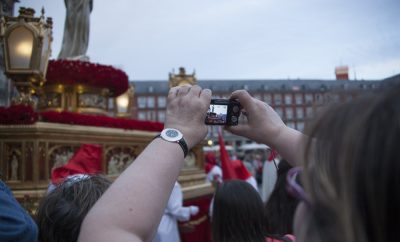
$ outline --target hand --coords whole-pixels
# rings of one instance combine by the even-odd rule
[[[232,133],[238,135],[246,137],[259,143],[264,143],[268,145],[273,146],[274,140],[279,136],[281,132],[287,128],[277,113],[267,104],[250,96],[248,92],[244,90],[237,90],[232,93],[231,96],[232,99],[237,99],[241,104],[243,108],[242,111],[247,118],[247,124],[240,124],[237,126],[227,126],[226,129]]]
[[[190,206],[190,212],[191,216],[193,216],[197,215],[199,211],[199,207],[197,206]]]
[[[174,128],[181,131],[189,149],[190,149],[205,138],[207,131],[207,127],[205,124],[205,117],[211,101],[211,90],[207,89],[203,89],[199,86],[195,85],[195,86],[186,85],[171,88],[168,95],[168,101],[166,115],[165,128]]]

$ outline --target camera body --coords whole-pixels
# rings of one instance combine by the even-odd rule
[[[238,101],[231,99],[211,99],[210,106],[205,120],[205,124],[210,125],[226,125],[231,126],[238,125],[241,107],[240,103]]]

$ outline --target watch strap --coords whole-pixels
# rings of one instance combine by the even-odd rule
[[[184,155],[184,157],[186,157],[188,153],[189,150],[186,142],[184,139],[184,138],[179,139],[181,140],[175,141],[169,141],[162,138],[161,134],[158,134],[158,135],[154,137],[154,139],[159,138],[160,138],[168,142],[176,143],[179,144],[183,151]]]

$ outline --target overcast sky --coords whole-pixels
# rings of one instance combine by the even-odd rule
[[[94,0],[94,6],[91,16],[91,24],[89,46],[87,54],[92,62],[114,66],[123,70],[128,74],[130,80],[167,80],[169,72],[182,66],[190,73],[195,69],[198,79],[318,79],[334,79],[334,67],[340,65],[348,65],[350,69],[350,79],[381,79],[400,73],[400,0],[394,0],[112,0]],[[31,7],[39,13],[41,7],[45,6],[46,16],[52,17],[54,22],[53,33],[54,37],[52,58],[56,58],[61,48],[65,17],[65,6],[63,0],[21,0],[16,6],[16,12],[20,6]]]

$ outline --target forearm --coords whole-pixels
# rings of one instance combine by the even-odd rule
[[[297,166],[301,165],[304,154],[304,150],[307,140],[307,136],[296,130],[291,128],[285,127],[277,136],[272,139],[271,144],[272,147],[277,150],[280,155],[284,158],[293,166]]]
[[[181,148],[178,144],[167,142],[161,139],[155,139],[136,159],[131,166],[126,169],[99,200],[91,210],[85,219],[82,225],[79,241],[107,241],[118,240],[118,236],[123,234],[128,235],[123,237],[129,238],[129,234],[132,234],[131,241],[150,241],[157,228],[175,181],[183,164],[183,153]]]

